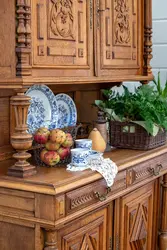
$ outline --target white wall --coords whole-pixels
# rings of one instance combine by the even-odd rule
[[[153,74],[156,76],[158,71],[162,72],[161,73],[161,81],[163,85],[165,84],[167,77],[167,0],[152,0],[153,2],[153,58],[151,62]],[[130,83],[124,83],[124,85],[128,86],[133,92],[134,86],[139,85],[136,83]]]
[[[152,65],[153,73],[155,76],[159,70],[161,73],[161,80],[164,84],[167,78],[167,0],[153,0],[153,57],[151,65]]]

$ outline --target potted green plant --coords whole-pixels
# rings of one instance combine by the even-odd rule
[[[149,149],[157,147],[161,145],[165,144],[166,139],[167,121],[167,81],[164,88],[161,86],[160,77],[160,73],[158,73],[158,80],[154,79],[153,84],[142,85],[136,89],[133,93],[129,91],[127,87],[123,86],[124,94],[117,93],[111,89],[109,90],[102,90],[104,98],[104,100],[95,100],[95,105],[101,110],[105,112],[106,116],[109,121],[110,126],[110,142],[112,146],[123,148],[145,149]]]

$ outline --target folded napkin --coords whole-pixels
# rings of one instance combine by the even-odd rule
[[[106,181],[108,187],[110,187],[112,186],[114,182],[114,178],[115,178],[118,171],[117,165],[110,159],[108,158],[104,159],[103,156],[100,156],[94,159],[88,159],[88,165],[87,165],[83,167],[76,166],[72,164],[71,163],[67,165],[67,170],[70,171],[82,171],[87,169],[91,169],[92,171],[96,171],[98,172],[103,176]]]

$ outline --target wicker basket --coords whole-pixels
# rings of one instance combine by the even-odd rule
[[[110,127],[109,125],[110,133],[110,145],[114,147],[121,148],[134,149],[147,150],[155,148],[164,145],[166,141],[166,131],[159,131],[159,132],[156,136],[152,136],[148,134],[146,130],[142,127],[136,124],[132,123],[114,121],[110,121]]]
[[[40,158],[40,155],[41,151],[46,147],[42,144],[38,144],[34,143],[33,155],[35,162],[36,166],[40,166],[51,167],[49,166],[43,162]],[[64,131],[64,132],[69,133],[71,134],[74,141],[75,141],[78,131],[78,130],[81,126],[81,124],[80,124],[76,126],[74,126],[63,128],[60,129]],[[65,158],[65,159],[60,161],[59,163],[55,165],[55,167],[70,163],[70,154],[69,157]]]
[[[68,127],[62,128],[60,129],[67,133],[70,133],[72,136],[74,142],[76,138],[87,138],[89,133],[91,124],[89,123],[80,123],[75,126]],[[45,148],[45,146],[40,144],[34,143],[32,152],[33,158],[35,162],[34,162],[36,166],[40,166],[51,167],[46,164],[40,159],[40,155],[41,151]],[[55,165],[55,167],[63,165],[70,163],[71,159],[70,156],[65,159],[60,161],[59,163]]]

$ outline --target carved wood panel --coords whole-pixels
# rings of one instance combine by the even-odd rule
[[[78,210],[80,210],[94,203],[96,203],[99,201],[95,195],[95,192],[104,193],[106,192],[106,183],[104,179],[97,181],[85,186],[79,188],[75,190],[69,191],[71,192],[66,193],[66,213],[68,214],[76,212]],[[126,171],[122,171],[118,173],[111,188],[111,190],[108,196],[115,194],[115,193],[120,191],[125,190],[126,186]]]
[[[153,224],[153,213],[155,213],[154,208],[155,197],[154,192],[154,181],[141,188],[123,197],[119,200],[117,200],[115,210],[117,214],[116,225],[117,229],[117,233],[119,240],[115,244],[115,248],[117,244],[120,250],[138,250],[155,249],[152,245],[152,240],[153,230],[152,232]]]
[[[91,3],[86,1],[62,0],[58,1],[54,0],[34,0],[33,3],[33,32],[34,36],[33,46],[34,54],[33,59],[33,63],[34,67],[53,68],[57,70],[52,73],[57,76],[62,75],[66,76],[87,75],[93,75],[92,67],[93,45],[93,33],[90,20],[91,10]],[[77,66],[78,71],[75,70]]]
[[[141,70],[142,64],[141,58],[143,37],[142,34],[142,23],[143,25],[142,16],[143,18],[142,11],[143,1],[139,0],[107,0],[106,2],[101,0],[97,9],[96,19],[97,31],[97,49],[96,64],[96,74],[101,75],[118,75],[122,71],[123,75],[138,74],[142,74]],[[100,59],[101,57],[101,63],[99,64]],[[95,1],[98,2],[99,0]]]
[[[58,242],[60,243],[61,247],[58,246],[58,249],[67,250],[106,250],[107,219],[107,208],[105,208],[95,213],[92,215],[86,216],[86,217],[75,222],[59,232],[58,235]]]
[[[166,160],[167,154],[165,153],[161,155],[146,161],[142,163],[138,164],[127,170],[127,184],[130,185],[135,184],[139,182],[149,178],[156,175],[156,174],[158,175],[167,168],[167,164]]]

